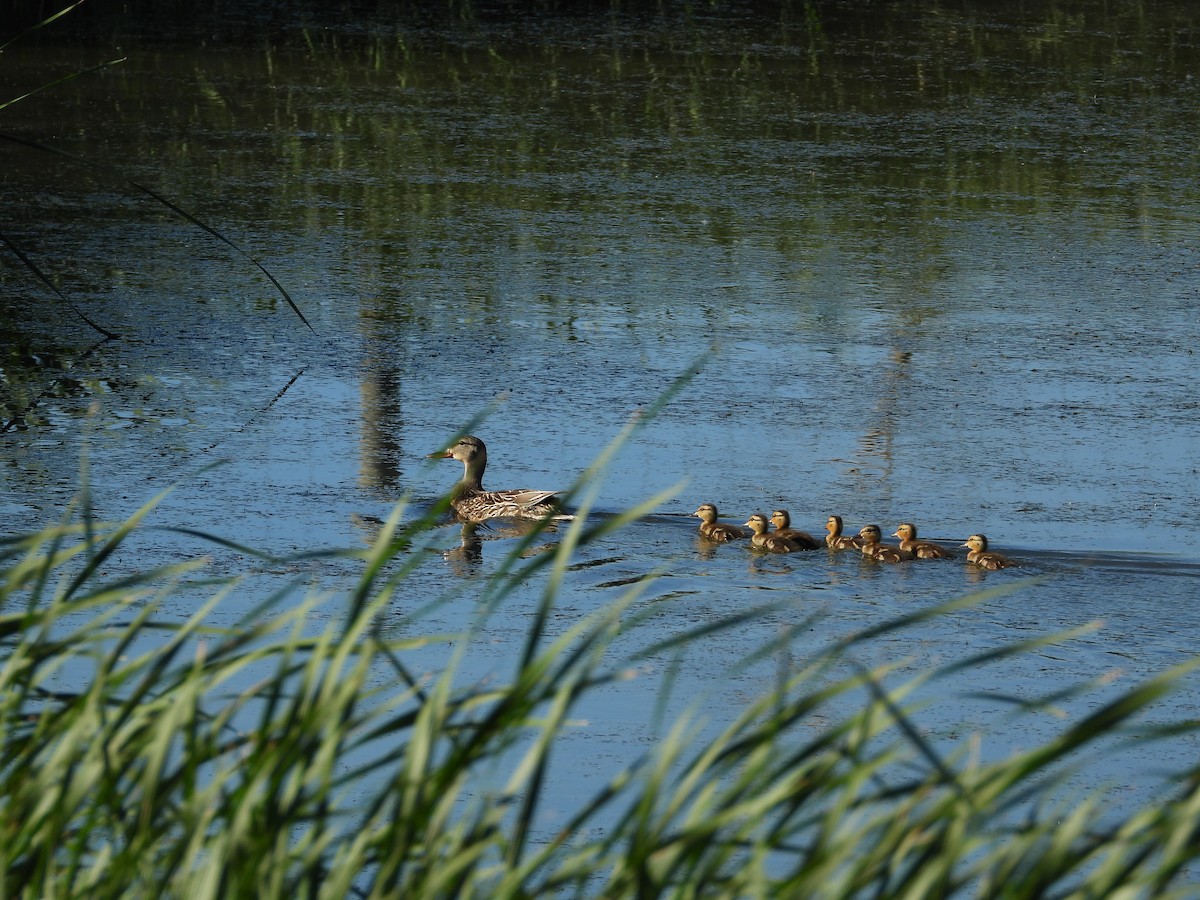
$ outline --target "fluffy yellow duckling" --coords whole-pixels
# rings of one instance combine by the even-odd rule
[[[775,531],[770,533],[776,536],[789,539],[800,545],[802,549],[808,550],[817,549],[822,545],[813,536],[801,530],[790,528],[790,516],[787,510],[777,509],[770,515],[770,520],[775,526]]]
[[[1013,561],[999,553],[988,551],[988,539],[983,534],[972,534],[962,546],[968,547],[967,561],[986,569],[996,570],[1017,565]]]
[[[806,548],[789,538],[768,532],[769,524],[767,517],[761,513],[754,513],[745,524],[752,531],[751,540],[752,546],[756,549],[774,553],[786,553],[799,551]]]
[[[860,549],[863,543],[861,537],[854,535],[846,535],[842,534],[844,528],[842,517],[835,515],[830,515],[825,526],[827,533],[825,541],[828,548],[835,550],[855,550]]]
[[[717,508],[712,503],[702,503],[693,515],[702,519],[698,530],[702,536],[710,540],[718,542],[725,542],[746,538],[745,533],[735,526],[719,522]]]
[[[882,533],[880,527],[874,524],[865,526],[860,530],[859,535],[863,540],[861,550],[864,557],[874,559],[881,562],[897,563],[914,557],[897,548],[882,544],[881,539]]]
[[[950,558],[954,555],[945,548],[935,543],[917,539],[917,528],[914,523],[901,523],[893,536],[900,539],[899,549],[903,552],[907,552],[920,559],[937,559]]]

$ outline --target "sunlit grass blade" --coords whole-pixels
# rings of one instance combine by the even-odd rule
[[[23,94],[0,103],[0,111],[10,106],[27,99],[32,96],[79,77],[93,73],[125,62],[128,57],[118,57],[78,71],[51,81]],[[9,240],[4,239],[11,249],[15,249]],[[4,44],[0,49],[1,54],[8,44]]]

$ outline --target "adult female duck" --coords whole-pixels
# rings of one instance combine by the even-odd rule
[[[507,490],[487,491],[483,489],[482,480],[487,463],[487,451],[484,442],[475,436],[467,435],[445,450],[430,454],[428,458],[452,458],[464,463],[464,476],[451,492],[450,499],[451,507],[462,522],[481,522],[491,518],[572,519],[571,515],[560,513],[556,496],[562,492],[545,490]]]

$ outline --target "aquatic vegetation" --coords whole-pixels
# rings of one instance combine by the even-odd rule
[[[742,611],[627,655],[616,650],[616,637],[644,626],[643,581],[556,636],[548,630],[573,554],[662,501],[589,523],[587,478],[571,492],[583,515],[559,529],[553,551],[525,559],[522,550],[546,536],[544,522],[519,541],[493,576],[478,583],[480,616],[453,635],[425,634],[386,617],[425,558],[421,541],[445,505],[410,520],[400,504],[368,550],[358,554],[362,576],[344,595],[304,595],[300,585],[279,592],[232,625],[214,626],[211,613],[242,583],[236,578],[207,586],[208,600],[186,618],[168,615],[170,598],[203,587],[200,558],[129,574],[108,574],[154,503],[119,525],[78,521],[0,542],[0,869],[5,895],[62,896],[166,893],[176,896],[550,896],[566,892],[609,897],[704,893],[727,896],[879,896],[1160,894],[1189,884],[1200,831],[1200,780],[1184,772],[1168,799],[1116,818],[1098,816],[1102,794],[1062,808],[1049,800],[1061,762],[1084,746],[1122,734],[1122,725],[1162,695],[1196,661],[1143,683],[1065,727],[1053,741],[996,763],[939,751],[922,735],[904,705],[923,680],[1069,638],[1070,633],[1031,639],[889,688],[894,670],[853,663],[857,644],[1012,589],[1012,585],[885,623],[792,664],[717,735],[697,739],[693,722],[681,718],[658,744],[548,826],[540,813],[565,801],[547,795],[547,769],[582,697],[622,684],[626,671],[653,653],[670,653],[767,610]],[[461,683],[461,655],[514,588],[544,578],[543,598],[518,643],[512,675],[498,683]],[[433,644],[446,650],[439,670],[423,676],[410,655]],[[801,621],[760,654],[788,656]],[[850,715],[829,716],[832,702],[862,698]],[[1196,728],[1183,722],[1160,733]]]

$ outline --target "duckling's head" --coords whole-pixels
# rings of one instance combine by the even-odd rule
[[[975,551],[983,552],[987,551],[988,545],[988,539],[983,534],[973,534],[967,540],[962,546],[963,546]]]
[[[705,522],[714,522],[718,517],[718,512],[716,506],[710,503],[702,503],[692,515],[698,517]]]
[[[775,525],[777,529],[782,530],[786,529],[790,527],[790,515],[787,510],[779,509],[773,512],[770,517],[770,521]]]
[[[769,527],[767,517],[761,513],[755,513],[744,523],[746,527],[750,528],[757,534],[765,533]]]
[[[831,534],[839,536],[843,528],[843,521],[841,517],[836,515],[829,516],[825,528]]]
[[[858,535],[863,538],[866,543],[871,544],[880,542],[882,534],[881,529],[878,525],[870,524],[862,527]]]
[[[914,523],[900,523],[894,535],[902,540],[916,539],[917,535],[917,529]]]

